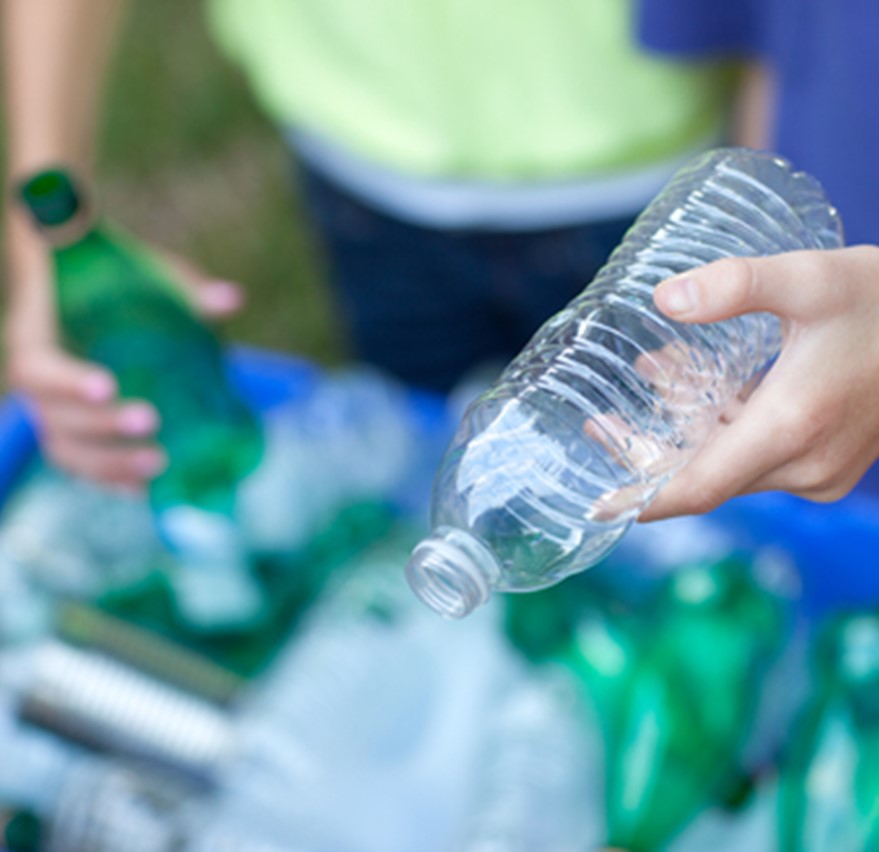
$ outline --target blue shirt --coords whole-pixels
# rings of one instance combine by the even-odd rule
[[[879,0],[637,0],[639,36],[646,48],[687,59],[719,55],[761,57],[776,71],[779,89],[773,147],[800,168],[818,177],[842,215],[848,243],[879,243]]]

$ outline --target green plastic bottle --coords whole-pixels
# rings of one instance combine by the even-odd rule
[[[779,827],[779,852],[874,852],[879,849],[879,613],[867,613],[841,616],[831,621],[818,641],[815,658],[815,689],[813,698],[806,709],[782,772],[780,787]]]
[[[261,430],[251,412],[231,388],[224,373],[223,350],[215,335],[196,315],[163,261],[127,236],[98,219],[69,173],[57,168],[33,176],[21,186],[20,195],[49,242],[54,260],[57,312],[64,345],[82,358],[102,364],[115,374],[122,397],[149,400],[157,409],[162,420],[158,437],[168,456],[168,468],[151,483],[151,497],[160,531],[181,566],[172,576],[178,608],[193,628],[220,629],[252,621],[264,606],[259,588],[251,574],[234,518],[238,483],[259,464],[263,449]]]
[[[785,631],[783,611],[776,601],[754,583],[746,565],[730,560],[712,565],[683,569],[671,578],[658,605],[656,622],[644,631],[636,661],[630,665],[624,682],[615,690],[620,709],[607,744],[607,789],[606,794],[608,846],[635,852],[652,852],[665,848],[702,810],[731,800],[741,789],[740,760],[759,696],[760,676],[780,646]]]
[[[37,852],[44,848],[45,837],[47,833],[42,820],[35,814],[29,811],[14,811],[8,814],[0,814],[0,849],[4,849],[8,852]]]

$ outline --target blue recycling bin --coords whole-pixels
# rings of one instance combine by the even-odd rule
[[[746,545],[775,545],[791,554],[802,576],[804,606],[810,614],[818,616],[834,609],[879,605],[879,490],[872,481],[879,478],[878,471],[869,473],[862,487],[837,504],[821,505],[780,493],[761,494],[735,499],[713,513],[713,517]],[[233,382],[257,410],[265,411],[279,404],[307,396],[320,380],[321,370],[307,361],[282,354],[239,347],[230,357],[229,368]],[[37,439],[25,400],[12,395],[0,403],[0,506],[20,475],[37,451]],[[409,397],[412,427],[427,439],[436,441],[449,432],[448,413],[441,397],[413,390]]]

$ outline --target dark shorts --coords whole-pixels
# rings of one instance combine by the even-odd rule
[[[400,221],[359,201],[313,171],[299,167],[306,205],[324,248],[343,321],[356,355],[413,385],[447,392],[467,371],[487,361],[509,360],[522,348],[539,326],[585,287],[630,226],[631,218],[537,232],[508,232],[432,229]]]

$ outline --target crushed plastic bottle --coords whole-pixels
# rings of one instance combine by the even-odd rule
[[[0,651],[0,691],[17,703],[21,717],[31,723],[91,747],[146,760],[197,779],[210,779],[231,748],[232,728],[227,713],[213,705],[102,655],[76,648],[53,639],[46,639],[32,645]]]
[[[15,492],[0,524],[0,558],[14,564],[21,575],[34,585],[56,595],[77,599],[91,599],[108,590],[135,586],[151,572],[163,553],[148,505],[142,498],[112,491],[90,482],[74,478],[46,466],[38,466]]]
[[[486,601],[493,591],[527,591],[545,587],[596,563],[611,549],[660,488],[686,462],[711,433],[728,404],[767,369],[781,348],[780,324],[773,315],[755,313],[713,324],[678,324],[663,316],[652,304],[653,290],[665,279],[721,258],[840,247],[843,242],[840,221],[817,182],[778,157],[743,149],[724,149],[704,155],[680,172],[644,212],[592,284],[566,308],[548,321],[496,382],[469,409],[435,479],[432,508],[433,534],[417,546],[406,570],[413,590],[425,603],[446,617],[462,617]]]
[[[262,464],[243,483],[238,514],[250,548],[257,552],[273,554],[294,554],[302,550],[314,535],[327,527],[346,504],[373,499],[391,500],[405,484],[411,468],[419,454],[403,387],[371,369],[350,369],[326,376],[305,400],[297,400],[265,413],[266,450]]]
[[[492,710],[494,719],[481,759],[473,815],[461,852],[580,852],[597,847],[603,835],[602,790],[603,749],[596,720],[570,674],[561,669],[549,668],[528,673],[510,687]]]

